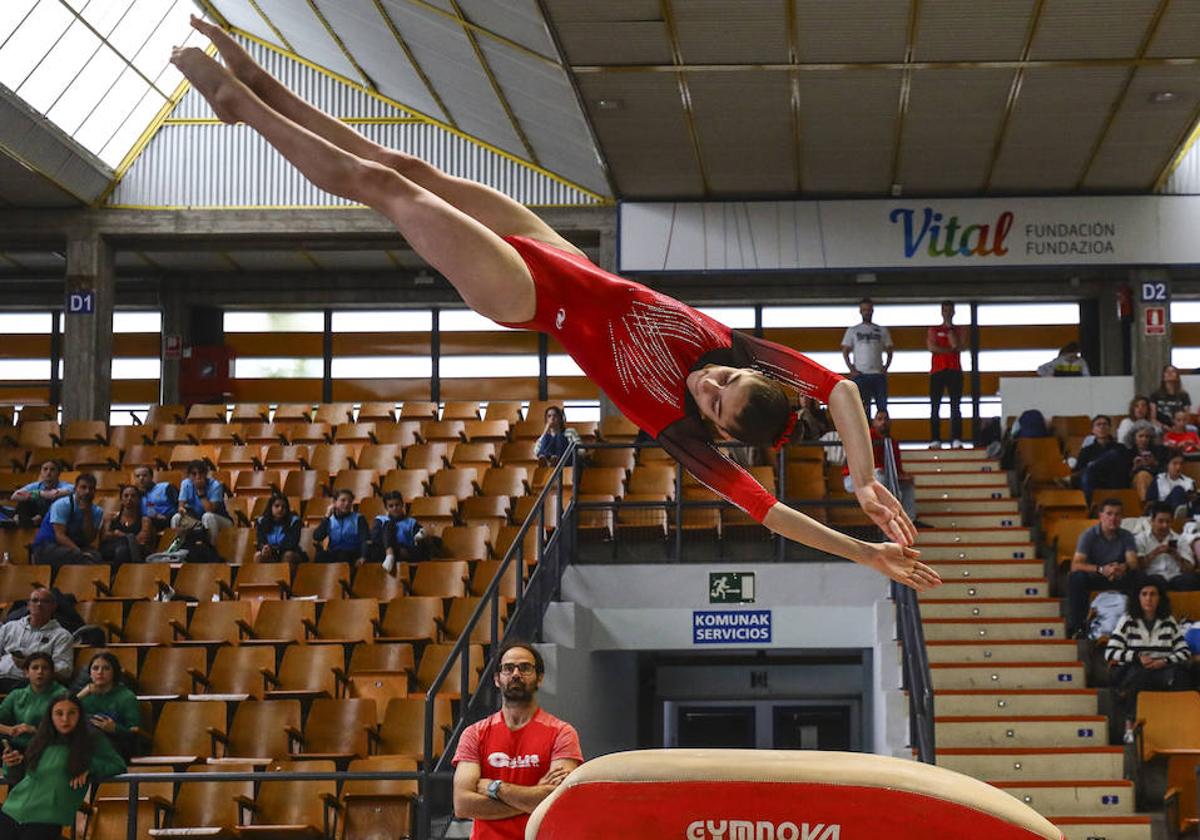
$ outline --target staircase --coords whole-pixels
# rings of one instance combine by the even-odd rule
[[[919,598],[935,697],[936,764],[977,777],[1009,792],[1057,824],[1068,840],[1151,840],[1151,817],[1134,813],[1134,785],[1123,778],[1123,748],[1108,745],[1106,719],[1098,714],[1097,691],[1086,687],[1084,670],[1074,642],[1066,639],[1059,599],[1050,597],[1043,567],[1008,488],[1008,477],[996,462],[973,450],[904,451],[904,469],[914,477],[921,520],[933,527],[922,529],[918,543],[923,559],[940,572],[945,584]]]

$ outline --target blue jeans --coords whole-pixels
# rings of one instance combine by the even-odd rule
[[[872,413],[868,405],[874,400],[875,410],[886,410],[888,397],[887,377],[885,373],[872,374],[864,373],[858,373],[853,379],[859,389],[861,398],[868,418],[872,418]]]

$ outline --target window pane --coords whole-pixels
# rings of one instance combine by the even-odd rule
[[[1038,366],[1055,358],[1059,355],[1059,348],[993,351],[981,350],[979,355],[980,361],[980,371],[985,372],[1004,372],[1035,371]]]
[[[0,51],[0,83],[14,90],[19,86],[57,38],[64,32],[74,19],[70,12],[56,0],[42,0],[39,4],[18,28]]]
[[[124,53],[132,58],[134,65],[152,80],[168,62],[172,46],[180,44],[191,30],[187,20],[187,14],[193,8],[189,0],[175,0],[170,9],[144,45],[139,43],[132,48],[138,51]],[[156,22],[165,9],[156,9]],[[185,10],[180,14],[181,9]]]
[[[1170,318],[1173,323],[1193,323],[1200,322],[1200,301],[1175,301],[1170,304]]]
[[[37,381],[50,379],[51,367],[49,359],[0,359],[0,380],[19,381]]]
[[[394,356],[377,356],[373,357],[339,357],[332,360],[331,375],[335,379],[380,378],[429,378],[432,374],[432,363],[430,357]]]
[[[439,317],[439,327],[441,331],[453,332],[472,331],[503,331],[512,329],[500,325],[470,310],[442,310]]]
[[[152,311],[142,312],[138,311],[115,311],[113,317],[113,333],[150,333],[161,332],[162,312]]]
[[[1061,303],[997,304],[981,304],[978,308],[978,318],[980,326],[1019,325],[1077,325],[1080,319],[1079,304],[1075,302]],[[964,319],[969,322],[969,318]]]
[[[143,97],[113,136],[97,154],[104,161],[115,168],[123,159],[166,101],[153,90],[148,88]]]
[[[568,376],[585,376],[583,371],[571,356],[563,354],[556,354],[547,356],[547,375],[551,377]]]
[[[130,412],[133,411],[138,413],[139,419],[144,420],[146,413],[148,412],[149,406],[145,404],[123,404],[110,406],[109,426],[127,426],[134,425],[134,419]]]
[[[530,355],[489,355],[487,356],[445,356],[441,358],[439,370],[441,378],[494,378],[517,377],[536,377],[539,373],[538,357]]]
[[[4,43],[21,23],[36,4],[37,0],[5,0],[0,6],[0,44]]]
[[[132,57],[133,53],[139,49],[150,35],[163,17],[171,0],[137,0],[133,8],[125,16],[120,25],[109,37],[109,41],[115,50],[128,57]]]
[[[1186,375],[1200,367],[1200,347],[1173,347],[1171,357],[1171,363],[1175,366],[1181,369],[1181,373]]]
[[[763,327],[849,327],[862,321],[858,304],[850,305],[797,307],[791,306],[763,307]],[[893,304],[876,302],[873,321],[885,326],[912,326],[933,325],[941,322],[940,304]],[[960,314],[965,311],[965,307],[960,307]]]
[[[92,26],[106,37],[110,36],[114,28],[123,21],[132,4],[132,0],[69,0],[70,5]]]
[[[260,357],[262,358],[237,358],[234,363],[234,378],[321,378],[323,374],[323,359],[308,357],[276,358]]]
[[[74,134],[91,111],[117,80],[125,68],[119,56],[107,47],[103,47],[88,63],[81,74],[71,84],[46,115],[69,134]]]
[[[16,92],[35,109],[44,114],[88,60],[100,46],[100,40],[88,30],[82,22],[76,21],[68,29],[63,37]]]
[[[224,317],[224,331],[238,333],[250,332],[289,332],[320,333],[324,331],[324,314],[320,312],[225,312]]]
[[[389,332],[429,332],[432,327],[432,315],[430,311],[412,310],[396,310],[392,311],[356,311],[334,312],[332,316],[332,328],[335,333]]]
[[[698,311],[709,316],[734,329],[749,330],[755,329],[755,311],[753,307],[697,307]]]
[[[108,92],[103,96],[98,105],[74,134],[75,139],[82,145],[90,149],[98,149],[111,138],[112,134],[129,114],[146,89],[146,85],[133,70],[126,68]]]
[[[111,376],[113,380],[134,379],[158,379],[161,375],[161,368],[160,359],[156,358],[116,358],[112,359]]]
[[[0,313],[0,335],[7,334],[50,334],[52,327],[52,317],[50,312],[26,312],[24,313]]]

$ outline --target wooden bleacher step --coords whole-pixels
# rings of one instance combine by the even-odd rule
[[[981,545],[986,544],[1000,544],[1029,543],[1031,536],[1028,528],[1015,526],[974,529],[925,529],[918,532],[917,546],[969,544]]]
[[[987,717],[938,715],[935,719],[935,738],[938,748],[966,748],[1087,747],[1107,745],[1107,725],[1104,716],[1005,716]]]
[[[1106,818],[1076,817],[1055,817],[1050,821],[1063,831],[1066,840],[1152,840],[1153,835],[1150,816],[1129,815],[1125,816]]]
[[[1008,479],[1006,473],[999,471],[990,472],[940,473],[929,473],[913,474],[915,487],[920,488],[951,487],[983,487],[1003,490],[1007,495],[1008,485]]]
[[[921,449],[904,449],[902,456],[905,463],[914,462],[945,462],[968,461],[986,461],[991,460],[994,464],[996,459],[988,459],[984,451],[975,449],[943,449],[939,450]]]
[[[1049,590],[1047,582],[1042,578],[985,578],[973,576],[968,579],[949,579],[944,576],[942,585],[931,593],[937,597],[949,599],[979,599],[998,598],[1009,599],[1046,597]]]
[[[1008,498],[992,499],[954,499],[930,498],[922,501],[920,506],[921,518],[927,521],[929,516],[949,513],[974,514],[1002,513],[1011,514],[1019,519],[1019,506],[1017,500]]]
[[[958,511],[946,513],[926,513],[923,508],[920,516],[921,520],[936,529],[966,530],[975,529],[1007,529],[1022,525],[1019,513],[1015,512],[967,513]]]
[[[1038,716],[1059,714],[1074,715],[1091,715],[1097,711],[1097,697],[1095,689],[1080,688],[1068,689],[1026,689],[938,690],[935,700],[935,707],[938,715],[985,715]]]
[[[1041,560],[998,560],[955,562],[938,562],[936,558],[928,558],[922,555],[922,560],[928,563],[935,568],[943,580],[947,582],[970,579],[1029,579],[1044,572]]]
[[[996,461],[981,459],[962,459],[938,461],[922,460],[911,460],[904,458],[904,466],[906,471],[915,476],[922,475],[951,475],[971,473],[982,473],[986,474],[999,473],[1003,476],[1004,472]]]
[[[1123,748],[1114,746],[1064,748],[1060,747],[1007,749],[999,748],[937,748],[936,764],[977,778],[993,781],[1019,781],[1023,780],[1054,781],[1065,779],[1100,780],[1111,780],[1123,778]]]
[[[1111,816],[1125,816],[1134,814],[1134,787],[1131,781],[1123,779],[1100,781],[1072,780],[1046,782],[994,782],[996,786],[1048,817],[1073,816],[1084,814]]]
[[[1007,640],[1011,639],[1032,640],[1065,637],[1065,625],[1061,617],[1047,618],[1006,618],[982,620],[977,618],[957,619],[931,619],[923,621],[925,637],[928,641],[953,640]]]
[[[917,545],[925,562],[952,561],[1033,560],[1037,556],[1034,546],[1028,541],[1005,544],[975,545],[967,543],[953,544],[937,544],[925,542],[922,539],[927,532],[921,532]],[[1039,568],[1038,577],[1042,577],[1042,572]]]
[[[1061,617],[1061,601],[1055,598],[1033,598],[1027,597],[1022,599],[1002,598],[962,598],[958,599],[922,598],[920,602],[921,615],[925,619],[948,618],[1028,618],[1032,617],[1049,618]]]
[[[1002,692],[1017,689],[1044,689],[1086,687],[1083,663],[1073,661],[1065,661],[1054,663],[1034,662],[955,663],[930,663],[931,677],[935,691],[962,689],[978,689]]]
[[[1012,498],[1007,486],[992,485],[980,486],[953,486],[923,485],[918,481],[915,485],[915,497],[919,506],[921,502],[932,501],[967,501],[971,500],[984,501],[1008,500]]]
[[[926,641],[927,655],[931,663],[987,664],[994,662],[1026,662],[1051,663],[1072,661],[1076,654],[1075,642],[1071,640],[1003,641]]]

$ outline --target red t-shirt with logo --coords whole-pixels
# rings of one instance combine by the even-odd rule
[[[953,326],[938,325],[928,329],[928,337],[933,346],[948,352],[932,353],[931,372],[935,373],[942,370],[961,370],[960,351],[952,349],[950,341],[951,331],[957,331],[958,348],[962,348],[965,344],[964,337],[964,331],[961,327]]]
[[[582,762],[583,758],[577,733],[574,727],[539,708],[532,719],[520,729],[510,731],[500,711],[466,728],[460,738],[453,762],[469,761],[479,763],[482,777],[525,786],[534,786],[548,771],[552,762],[561,759],[572,759]],[[521,814],[506,819],[496,820],[475,820],[471,838],[475,840],[523,840],[528,814]]]

